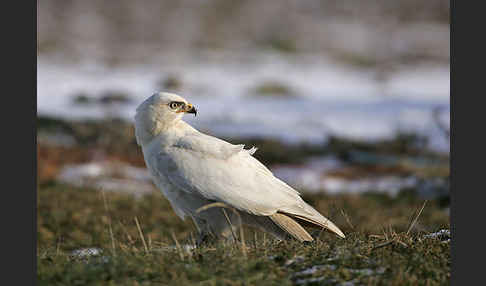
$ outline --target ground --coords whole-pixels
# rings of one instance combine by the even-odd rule
[[[449,218],[437,201],[424,201],[404,194],[395,198],[377,194],[328,196],[321,194],[303,197],[330,217],[346,234],[346,239],[341,239],[327,232],[315,232],[316,241],[305,245],[296,241],[279,242],[260,232],[243,229],[245,243],[228,244],[218,243],[192,249],[196,229],[190,220],[182,221],[176,216],[163,196],[158,193],[149,194],[137,199],[131,195],[77,188],[53,183],[40,188],[38,194],[38,281],[40,285],[227,285],[434,285],[448,284],[450,276],[450,243],[446,240],[424,237],[428,233],[449,228]],[[91,256],[75,255],[74,250],[93,248],[101,250],[99,254]]]
[[[449,284],[451,270],[449,204],[448,184],[429,187],[437,190],[436,195],[426,199],[420,193],[421,185],[406,188],[395,194],[373,191],[354,193],[330,193],[324,189],[312,192],[299,188],[304,199],[331,220],[347,235],[344,240],[328,232],[315,230],[311,233],[316,239],[314,243],[304,244],[294,241],[276,241],[269,235],[247,228],[237,231],[237,244],[213,243],[194,248],[197,233],[190,218],[184,221],[177,217],[162,194],[155,189],[136,196],[131,192],[100,188],[87,184],[79,187],[61,182],[59,175],[66,166],[97,161],[121,162],[144,169],[143,156],[133,137],[133,126],[118,121],[77,123],[39,117],[38,121],[37,236],[37,275],[39,285],[435,285]],[[270,166],[283,163],[298,166],[313,156],[325,156],[332,154],[347,164],[334,171],[334,176],[351,180],[372,175],[377,176],[388,174],[419,177],[426,182],[438,179],[447,182],[449,177],[448,156],[435,154],[422,148],[416,136],[400,136],[392,140],[366,143],[334,138],[324,146],[287,145],[271,140],[244,140],[247,144],[261,147],[256,154],[259,160]],[[396,164],[389,160],[390,156],[394,158],[414,158],[422,164],[402,163]],[[368,154],[365,159],[355,160],[351,151],[359,151]],[[74,138],[63,145],[59,138]]]

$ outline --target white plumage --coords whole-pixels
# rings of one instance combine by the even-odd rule
[[[177,215],[183,219],[188,215],[193,219],[202,238],[209,234],[219,238],[230,238],[231,230],[221,208],[212,208],[199,212],[195,210],[214,202],[221,202],[237,210],[243,223],[266,231],[281,239],[293,237],[301,241],[313,241],[312,237],[302,228],[298,222],[311,226],[323,227],[344,238],[344,234],[330,221],[301,199],[298,192],[276,177],[252,155],[257,148],[244,149],[244,145],[234,145],[220,139],[199,132],[181,119],[184,113],[196,113],[196,109],[182,97],[168,93],[156,93],[144,101],[137,109],[135,120],[135,129],[137,142],[142,148],[146,164],[156,185],[168,199]],[[234,212],[228,211],[227,213],[234,227],[238,226],[239,219]]]

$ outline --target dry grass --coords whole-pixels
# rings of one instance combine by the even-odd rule
[[[91,284],[116,285],[151,285],[155,284],[188,285],[294,285],[300,283],[335,283],[349,281],[367,285],[435,285],[446,284],[450,275],[450,245],[435,239],[423,239],[423,234],[449,227],[448,217],[433,199],[426,204],[417,198],[402,196],[395,198],[372,194],[362,196],[346,195],[332,196],[308,194],[305,198],[339,225],[347,235],[347,239],[340,239],[330,233],[318,231],[313,234],[318,239],[313,243],[304,245],[295,241],[277,242],[266,234],[245,228],[239,233],[234,233],[238,240],[235,244],[217,243],[190,250],[186,245],[193,245],[195,228],[189,220],[183,221],[176,217],[166,200],[158,193],[150,194],[137,199],[132,196],[110,192],[100,196],[99,191],[53,184],[42,186],[38,191],[38,279],[40,285],[87,285]],[[103,250],[102,255],[81,259],[70,254],[72,250],[94,246]],[[316,270],[302,273],[315,266]]]

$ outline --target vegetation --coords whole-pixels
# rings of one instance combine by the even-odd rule
[[[317,240],[305,245],[295,241],[279,242],[261,232],[243,228],[245,245],[240,242],[234,244],[216,243],[193,249],[186,248],[195,240],[195,229],[190,220],[183,221],[176,217],[165,198],[157,192],[137,199],[133,196],[111,192],[103,194],[100,190],[81,189],[54,183],[47,183],[38,188],[38,285],[210,285],[334,285],[346,282],[369,285],[435,285],[446,284],[450,275],[450,243],[433,238],[426,238],[423,234],[449,228],[448,216],[435,201],[424,202],[405,193],[395,198],[378,194],[329,196],[325,194],[304,196],[307,200],[339,225],[347,235],[347,239],[340,239],[330,233],[317,231],[313,233]],[[74,255],[72,251],[91,247],[101,249],[101,254],[88,257]]]
[[[284,84],[276,81],[266,81],[255,87],[251,92],[253,94],[259,96],[277,96],[286,97],[295,96],[295,92],[291,88]]]
[[[197,233],[190,219],[183,221],[175,215],[168,202],[159,192],[138,196],[121,192],[75,187],[58,183],[56,177],[64,165],[90,162],[101,157],[105,160],[125,162],[133,166],[144,167],[143,156],[134,139],[132,126],[121,120],[113,119],[72,122],[43,117],[38,117],[38,138],[45,138],[60,133],[71,136],[75,143],[69,146],[50,144],[38,139],[37,242],[37,272],[39,285],[437,285],[448,284],[451,271],[450,243],[447,237],[427,237],[428,234],[450,229],[449,216],[446,208],[449,204],[448,195],[425,201],[416,195],[416,189],[404,189],[395,197],[377,193],[331,195],[323,191],[315,195],[302,190],[304,199],[338,225],[346,235],[346,239],[341,239],[330,233],[317,230],[311,233],[317,240],[311,244],[302,244],[296,241],[276,241],[269,235],[246,227],[237,232],[238,242],[233,244],[220,242],[193,248]],[[436,178],[449,179],[448,158],[423,150],[421,138],[411,134],[399,134],[396,138],[380,142],[357,142],[334,137],[324,145],[285,145],[279,141],[264,139],[230,139],[236,144],[243,143],[260,147],[255,156],[267,165],[277,163],[302,164],[312,156],[333,155],[349,165],[334,172],[341,177],[352,178],[365,177],[371,173],[384,175],[388,174],[413,175],[427,180]]]

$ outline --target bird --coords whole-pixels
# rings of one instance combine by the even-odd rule
[[[263,164],[253,156],[257,148],[245,149],[245,144],[234,144],[201,132],[182,120],[183,114],[197,114],[196,107],[177,94],[165,92],[156,92],[147,98],[136,108],[134,125],[137,144],[141,147],[145,163],[155,185],[168,200],[174,212],[183,220],[187,217],[191,218],[198,232],[198,244],[208,241],[219,240],[235,240],[234,230],[242,225],[254,227],[271,234],[278,240],[288,240],[295,239],[301,242],[311,242],[315,240],[303,226],[324,229],[333,233],[341,238],[345,238],[344,233],[332,222],[303,200],[299,192],[277,177]],[[217,206],[204,209],[211,204]]]

